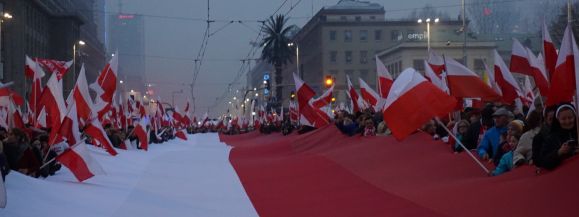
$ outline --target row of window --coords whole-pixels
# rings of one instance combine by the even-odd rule
[[[364,51],[359,51],[359,63],[362,64],[367,64],[369,60],[369,52],[366,50],[362,50]],[[351,64],[354,62],[353,57],[353,51],[345,51],[344,54],[344,62],[347,64]],[[337,63],[338,61],[338,51],[330,51],[330,63]]]
[[[360,41],[368,41],[369,34],[369,30],[360,30],[358,36]],[[351,42],[353,38],[353,34],[352,30],[344,30],[344,41],[347,42]],[[373,39],[376,41],[381,41],[382,39],[382,30],[374,30]],[[333,30],[331,30],[329,36],[331,41],[336,41],[337,39],[337,31]]]
[[[368,83],[368,82],[373,79],[368,79],[370,78],[370,74],[368,69],[357,70],[353,70],[349,69],[350,70],[344,70],[344,74],[340,76],[339,74],[339,70],[330,70],[329,72],[336,80],[335,82],[339,84],[345,84],[347,80],[346,76],[349,76],[351,80],[353,85],[357,86],[358,84],[358,78],[362,79]]]

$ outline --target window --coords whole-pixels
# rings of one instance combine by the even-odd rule
[[[344,33],[344,41],[347,42],[351,42],[352,40],[352,31],[350,30],[345,30]]]
[[[366,30],[360,30],[360,41],[367,41],[368,37],[368,31]]]
[[[333,31],[330,31],[330,39],[331,41],[335,41],[336,39],[337,32],[335,30],[331,30]]]
[[[424,72],[425,68],[424,67],[424,61],[420,59],[417,59],[413,60],[413,68],[418,71],[420,72]]]
[[[367,70],[360,70],[360,78],[367,82],[368,82],[368,77],[369,71]]]
[[[361,21],[361,16],[356,16],[355,19],[357,21]]]
[[[378,41],[382,40],[382,31],[380,30],[375,30],[374,33],[374,38],[377,42]]]
[[[365,64],[368,63],[368,51],[360,51],[360,62],[361,64]]]
[[[484,60],[482,59],[474,59],[474,68],[475,72],[479,73],[483,73],[481,72],[485,71],[485,69]]]
[[[400,31],[398,30],[392,30],[391,33],[391,41],[399,41],[400,39]]]
[[[347,64],[351,64],[352,62],[352,51],[346,51],[345,54],[345,61]]]
[[[330,62],[332,63],[336,63],[337,61],[337,51],[331,51],[330,54]]]

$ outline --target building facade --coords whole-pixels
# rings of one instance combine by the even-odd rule
[[[5,20],[2,24],[1,40],[2,45],[0,63],[0,77],[3,82],[14,81],[13,89],[25,96],[31,82],[24,79],[25,56],[66,61],[72,60],[74,52],[73,45],[86,36],[87,44],[86,56],[91,55],[84,60],[95,69],[87,69],[89,74],[98,72],[97,67],[102,69],[104,60],[104,48],[102,43],[89,39],[96,36],[95,25],[92,14],[87,12],[93,10],[93,0],[82,1],[70,0],[0,0],[3,10],[13,15],[13,19]],[[72,89],[75,80],[74,73],[68,72],[64,79],[63,88],[66,94]],[[78,70],[81,64],[76,64]],[[78,51],[78,57],[82,57]],[[50,77],[46,76],[45,81]]]
[[[118,76],[123,82],[120,88],[124,93],[136,92],[143,95],[146,91],[145,60],[145,39],[144,35],[145,29],[145,25],[143,16],[135,14],[127,14],[120,12],[120,13],[109,16],[108,25],[107,38],[108,44],[107,48],[109,55],[113,55],[118,51],[119,59],[119,69]]]
[[[297,34],[292,40],[299,45],[299,71],[302,78],[320,94],[324,89],[323,80],[325,76],[333,76],[336,86],[334,93],[339,101],[345,100],[347,83],[346,77],[349,76],[354,86],[358,87],[358,78],[362,78],[375,89],[376,83],[376,63],[374,59],[377,54],[404,41],[411,41],[424,36],[426,29],[425,24],[420,24],[413,20],[386,20],[384,7],[378,4],[364,1],[342,0],[335,5],[321,9]],[[455,20],[450,21],[442,21],[436,24],[438,31],[454,32],[461,28],[462,22]],[[283,83],[293,83],[291,74],[297,70],[296,64],[286,66],[283,73]],[[283,96],[288,95],[295,87],[288,86],[283,88]],[[434,33],[431,39],[436,40]]]

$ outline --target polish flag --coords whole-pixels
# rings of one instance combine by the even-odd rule
[[[433,50],[431,49],[429,52],[429,57],[427,61],[431,68],[432,68],[433,72],[439,76],[441,76],[442,73],[445,69],[445,64],[443,56],[439,55]]]
[[[175,136],[178,138],[183,139],[181,140],[187,141],[187,138],[185,132],[182,130],[176,130]]]
[[[496,50],[493,50],[494,58],[494,78],[501,90],[503,102],[512,105],[515,99],[519,97],[519,93],[521,93],[521,89],[511,73],[503,60]]]
[[[322,95],[317,98],[312,100],[312,106],[314,106],[316,108],[321,108],[331,103],[332,101],[333,96],[333,92],[335,85],[336,84],[334,84],[322,94]]]
[[[27,56],[26,57],[25,75],[32,79],[32,88],[29,96],[29,100],[30,106],[35,117],[38,115],[39,109],[39,105],[40,97],[42,93],[42,89],[41,80],[45,75],[44,70],[34,60]]]
[[[500,99],[500,96],[492,89],[488,85],[483,82],[477,74],[461,64],[455,60],[451,58],[445,58],[445,68],[447,71],[447,83],[450,91],[450,95],[460,98],[480,98],[486,101],[492,101]]]
[[[545,96],[548,94],[549,88],[549,83],[547,74],[546,69],[543,62],[539,58],[535,56],[531,50],[527,48],[528,55],[533,77],[534,80],[537,88],[539,88],[541,95]]]
[[[552,77],[556,67],[557,59],[557,51],[554,44],[548,31],[548,28],[544,20],[543,22],[543,29],[542,34],[543,42],[543,46],[544,64],[550,78]]]
[[[78,119],[76,102],[74,100],[71,105],[69,105],[68,111],[60,127],[59,132],[60,138],[58,138],[56,143],[58,143],[61,141],[57,141],[62,138],[66,139],[66,142],[71,146],[81,141],[81,136],[79,130],[79,126]]]
[[[85,128],[84,133],[90,136],[98,142],[110,155],[115,156],[118,154],[115,149],[114,149],[112,144],[103,128],[101,124],[98,120],[94,119],[93,120],[89,122]]]
[[[311,105],[311,100],[315,95],[315,91],[310,87],[294,73],[294,80],[296,87],[296,92],[298,104],[298,108],[300,112],[300,123],[318,128],[319,128],[329,124],[329,117],[324,112],[317,108]]]
[[[61,123],[67,112],[66,107],[63,96],[62,83],[57,80],[57,74],[52,74],[50,78],[47,83],[47,87],[43,91],[40,103],[46,110],[47,114],[49,118],[48,120],[50,123],[48,127],[55,129],[59,129]],[[49,139],[49,144],[53,145],[54,143],[50,141],[55,141],[57,132],[57,130],[53,130],[50,134]]]
[[[525,81],[523,89],[523,96],[521,96],[521,100],[523,103],[524,104],[528,106],[532,104],[535,97],[533,91],[533,87],[530,80],[529,76],[525,76]]]
[[[435,86],[439,88],[445,92],[448,92],[448,88],[444,81],[437,75],[435,73],[429,63],[425,60],[424,59],[425,74],[425,78],[435,85]]]
[[[360,93],[363,100],[371,106],[375,110],[373,111],[378,111],[382,109],[381,106],[382,106],[384,102],[378,93],[371,88],[362,78],[359,78],[360,89]]]
[[[207,111],[204,115],[204,116],[201,122],[202,122],[201,125],[202,126],[204,126],[207,122],[209,118],[208,115]]]
[[[532,76],[532,73],[531,66],[528,60],[528,56],[527,49],[515,38],[513,38],[512,51],[510,66],[509,70],[512,72]]]
[[[393,84],[391,93],[386,100],[383,111],[384,120],[390,129],[395,138],[399,140],[403,139],[425,123],[435,117],[447,115],[448,113],[452,112],[457,102],[455,98],[448,95],[428,81],[412,68],[403,71]]]
[[[39,113],[38,117],[34,126],[37,128],[46,128],[47,126],[46,116],[47,114],[44,107],[43,107],[41,111]]]
[[[491,71],[486,63],[484,65],[485,69],[485,73],[486,77],[485,76],[485,81],[489,87],[495,91],[498,95],[502,96],[502,92],[500,88],[495,79],[494,73],[492,69]]]
[[[83,64],[80,71],[74,89],[73,96],[74,102],[75,100],[78,116],[79,118],[86,122],[90,119],[93,114],[94,109],[93,106],[93,102],[89,92],[86,76],[84,64]]]
[[[26,128],[24,124],[20,110],[15,106],[14,102],[10,102],[10,107],[9,105],[10,110],[9,125],[11,128],[15,128],[24,129]]]
[[[95,83],[91,84],[91,88],[97,92],[96,108],[99,114],[99,118],[103,116],[110,107],[111,102],[112,104],[112,99],[116,90],[117,81],[118,63],[118,51],[112,58],[99,75]]]
[[[134,133],[137,137],[138,138],[140,143],[140,147],[146,151],[148,150],[148,134],[146,129],[146,125],[142,119],[135,127],[134,129]]]
[[[360,111],[359,98],[358,94],[355,89],[351,82],[351,81],[348,75],[347,74],[348,91],[347,93],[351,100],[353,108],[353,112],[355,113]]]
[[[35,58],[35,60],[38,64],[46,69],[51,73],[53,74],[57,74],[58,81],[62,80],[62,79],[71,66],[72,66],[73,62],[72,60],[67,62],[63,61],[48,59]]]
[[[551,85],[546,104],[548,106],[571,102],[576,89],[575,78],[574,52],[573,47],[576,46],[575,38],[569,25],[568,25],[565,30],[560,49],[554,73],[552,75],[550,82]]]
[[[377,56],[375,57],[376,61],[377,73],[378,81],[377,79],[378,89],[381,97],[385,99],[387,97],[393,82],[393,78],[382,61]]]
[[[72,172],[79,182],[86,180],[96,175],[101,175],[106,174],[101,166],[91,155],[88,149],[85,144],[81,143],[65,151],[60,155],[56,157],[56,160],[66,167]]]

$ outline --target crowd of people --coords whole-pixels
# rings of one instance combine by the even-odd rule
[[[499,103],[488,103],[480,108],[467,107],[453,115],[436,120],[429,121],[416,131],[430,134],[434,140],[440,140],[449,145],[450,151],[457,153],[463,152],[465,148],[475,154],[482,161],[495,166],[490,175],[496,176],[502,174],[522,165],[534,165],[538,170],[542,169],[553,170],[564,161],[579,152],[577,145],[577,125],[576,110],[572,104],[565,104],[544,108],[538,98],[531,110],[526,106],[521,109]],[[375,112],[370,108],[354,114],[344,110],[334,112],[333,124],[344,134],[350,136],[390,136],[391,132],[382,116],[382,112]],[[296,130],[301,134],[316,129],[309,126],[299,126],[286,117],[280,122],[266,122],[257,128],[261,133],[268,134],[275,132],[279,132],[285,135],[289,134]],[[244,133],[249,130],[240,130],[234,127],[223,129],[223,133],[230,134]]]

